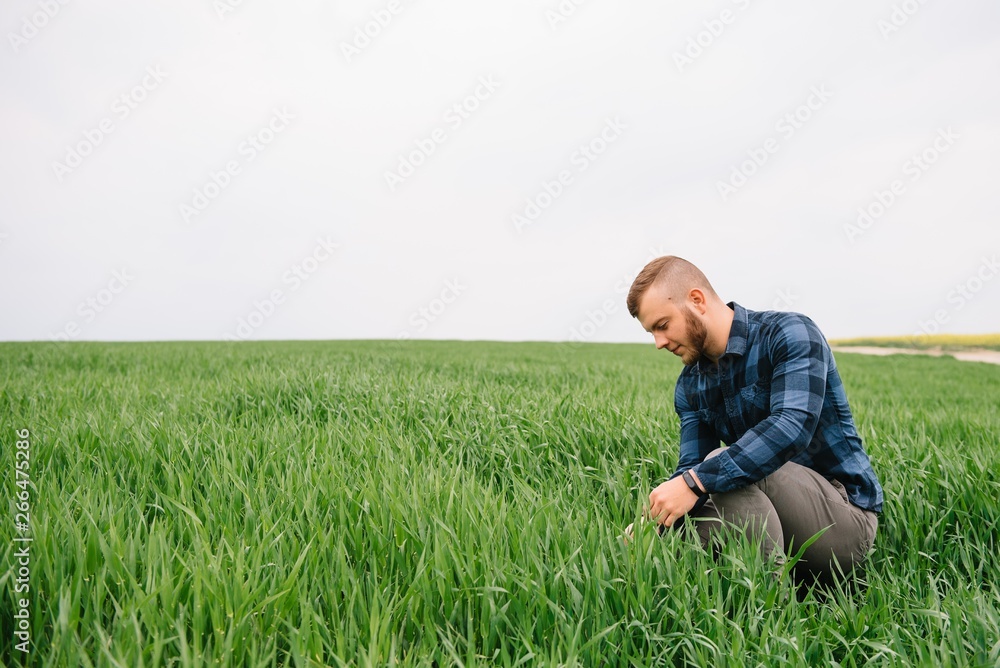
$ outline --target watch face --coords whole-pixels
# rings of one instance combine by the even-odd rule
[[[689,487],[696,495],[700,497],[705,495],[708,493],[702,491],[698,486],[688,471],[685,471],[682,475],[683,479]]]

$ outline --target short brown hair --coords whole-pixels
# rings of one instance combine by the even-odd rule
[[[702,289],[711,296],[717,296],[716,292],[702,272],[693,264],[682,258],[674,256],[662,256],[651,261],[646,265],[634,280],[627,296],[628,311],[634,318],[638,318],[638,305],[641,298],[655,282],[668,285],[670,298],[680,300],[686,297],[689,291],[694,288]]]

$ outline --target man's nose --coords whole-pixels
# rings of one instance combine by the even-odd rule
[[[665,336],[660,334],[654,337],[655,343],[657,349],[662,349],[668,346],[669,340]]]

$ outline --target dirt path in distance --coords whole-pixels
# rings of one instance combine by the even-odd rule
[[[977,349],[962,351],[943,351],[939,349],[929,349],[925,350],[904,348],[898,348],[871,346],[834,346],[830,348],[835,352],[842,352],[866,354],[882,356],[897,354],[902,354],[939,356],[950,356],[962,361],[970,361],[1000,364],[1000,351],[984,349]]]

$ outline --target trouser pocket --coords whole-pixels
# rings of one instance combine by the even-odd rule
[[[845,503],[850,503],[848,495],[846,489],[842,483],[835,479],[829,481],[831,485],[835,488]]]

